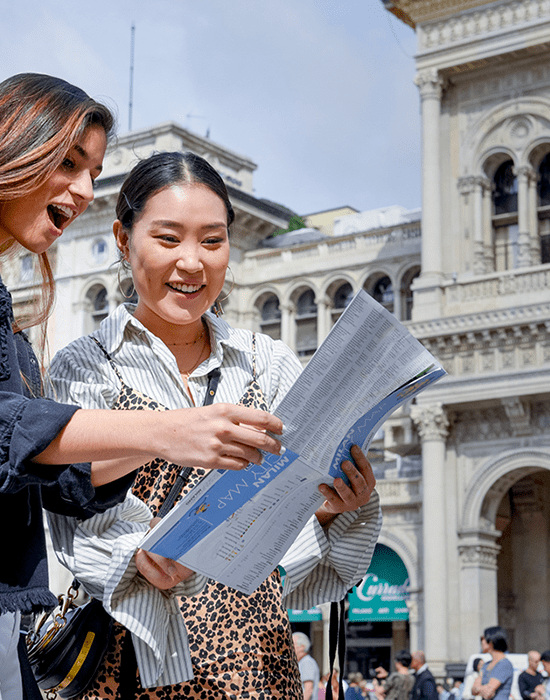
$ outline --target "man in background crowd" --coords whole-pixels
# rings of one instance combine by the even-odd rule
[[[541,654],[536,651],[528,651],[528,668],[519,675],[518,680],[518,686],[522,700],[534,700],[535,696],[535,688],[543,682],[543,678],[538,669],[541,658]]]
[[[415,672],[415,678],[413,687],[411,693],[411,700],[439,700],[439,696],[437,690],[435,680],[427,665],[423,651],[417,651],[412,654],[411,667]]]
[[[404,649],[396,654],[394,663],[397,671],[390,675],[383,667],[378,667],[376,671],[378,679],[383,678],[383,682],[384,700],[409,700],[409,696],[414,684],[414,677],[408,672],[412,662],[412,657],[408,650]]]
[[[315,660],[308,653],[311,646],[310,639],[303,632],[297,632],[293,634],[293,641],[299,665],[299,669],[303,687],[304,700],[311,700],[315,698],[314,693],[318,692],[320,673],[319,668]]]

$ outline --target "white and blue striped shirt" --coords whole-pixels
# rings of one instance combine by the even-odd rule
[[[174,684],[192,678],[191,662],[186,643],[186,633],[175,595],[196,595],[206,582],[204,577],[196,575],[167,594],[152,587],[136,573],[133,555],[149,525],[151,514],[147,507],[130,493],[123,504],[83,522],[57,515],[49,515],[52,538],[58,559],[77,576],[91,596],[101,599],[112,616],[131,631],[143,687],[151,687]],[[362,579],[368,568],[381,526],[381,512],[378,494],[374,491],[368,504],[354,512],[341,514],[323,531],[315,517],[311,518],[281,562],[286,572],[283,594],[288,609],[308,609],[320,603],[343,599],[350,588]],[[112,357],[126,384],[170,409],[187,408],[193,405],[182,381],[175,358],[167,346],[132,316],[132,306],[126,305],[115,310],[93,334]],[[51,365],[52,395],[59,401],[87,408],[112,408],[121,390],[120,381],[105,356],[90,337],[82,337],[57,354]],[[188,384],[195,406],[203,405],[208,373],[217,366],[223,370],[214,401],[236,404],[249,388],[252,375],[252,332],[231,327],[208,312],[205,317],[210,333],[212,353],[189,377]],[[287,346],[262,334],[256,334],[256,376],[270,410],[274,410],[301,372],[301,363]]]

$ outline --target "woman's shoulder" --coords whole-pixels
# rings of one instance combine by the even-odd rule
[[[93,339],[96,334],[85,335],[87,336],[82,336],[70,342],[63,348],[56,352],[51,364],[52,368],[61,364],[72,364],[75,360],[79,360],[84,356],[89,357],[96,357],[100,355],[101,351]]]
[[[513,677],[513,666],[508,658],[504,657],[497,662],[489,671],[489,675],[494,677],[498,677],[501,679],[505,679]]]
[[[109,352],[113,345],[119,342],[126,322],[124,311],[121,306],[116,308],[101,324],[99,328],[87,335],[80,336],[69,343],[55,354],[52,362],[52,366],[65,363],[70,364],[76,361],[80,364],[83,357],[96,359],[105,357],[105,352]]]

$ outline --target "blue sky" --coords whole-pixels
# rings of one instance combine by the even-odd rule
[[[118,114],[120,134],[128,130],[129,73],[131,24],[136,23],[133,128],[144,128],[170,119],[204,136],[209,128],[212,140],[252,159],[258,166],[255,177],[255,195],[283,204],[303,215],[348,204],[361,211],[396,204],[412,209],[420,206],[420,123],[418,91],[414,84],[415,33],[385,10],[380,0],[273,0],[267,4],[257,0],[95,0],[85,3],[80,0],[20,0],[2,9],[1,80],[17,72],[45,72],[65,78],[112,106]]]

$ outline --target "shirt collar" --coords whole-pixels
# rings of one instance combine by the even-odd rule
[[[152,347],[156,337],[139,321],[132,315],[137,305],[127,303],[119,305],[107,318],[102,321],[100,328],[103,343],[110,354],[114,354],[128,338],[137,335],[144,339]],[[222,364],[225,346],[250,355],[252,351],[249,333],[235,331],[226,321],[207,311],[203,316],[210,331],[210,339],[215,358],[211,356],[206,372]]]
[[[428,664],[426,663],[420,667],[416,673],[419,675],[428,669]]]

